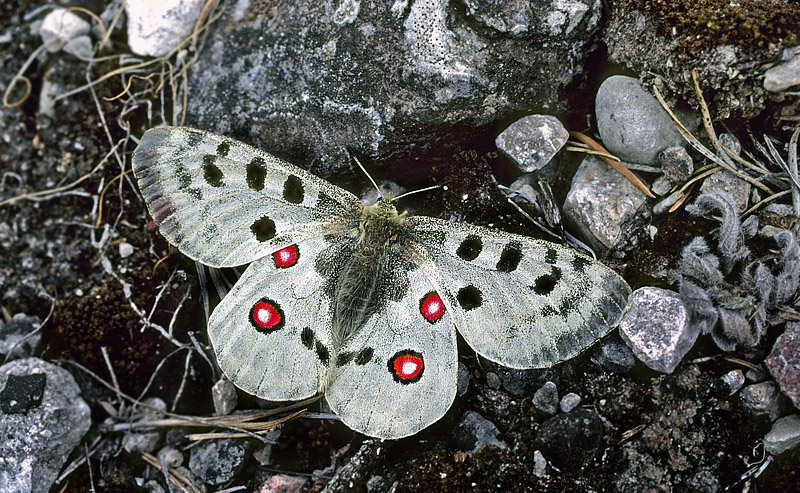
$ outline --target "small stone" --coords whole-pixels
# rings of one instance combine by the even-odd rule
[[[645,224],[650,215],[646,196],[638,189],[604,162],[593,156],[586,156],[574,176],[563,207],[564,218],[589,245],[603,253],[631,246],[637,237],[637,230]]]
[[[534,475],[540,478],[546,477],[546,471],[547,463],[545,458],[540,450],[534,450]]]
[[[540,389],[536,391],[533,397],[533,405],[539,411],[548,415],[552,415],[557,412],[559,403],[558,391],[555,383],[548,380]]]
[[[597,362],[606,369],[614,373],[621,374],[625,374],[631,371],[634,367],[636,363],[636,359],[634,353],[624,342],[614,335],[605,338],[600,342],[599,346],[594,355]]]
[[[732,395],[741,389],[745,382],[745,376],[740,369],[730,371],[722,376],[723,382],[730,388],[729,395]]]
[[[167,493],[165,489],[161,485],[157,480],[151,479],[144,483],[142,487],[144,492],[149,493]]]
[[[274,446],[278,441],[281,434],[281,428],[276,428],[263,436],[271,443],[265,443],[254,451],[253,456],[260,465],[267,466],[271,465]]]
[[[134,250],[133,246],[129,243],[125,242],[123,242],[119,244],[119,254],[121,258],[126,258],[133,254]]]
[[[800,443],[800,415],[796,414],[783,417],[774,422],[771,429],[765,436],[763,440],[765,450],[772,455],[778,455],[796,448]]]
[[[654,287],[643,287],[633,292],[631,303],[631,307],[619,325],[620,336],[633,351],[637,358],[654,370],[664,373],[672,373],[686,353],[691,349],[699,334],[698,327],[690,323],[689,313],[680,295],[674,292]]]
[[[673,186],[673,184],[664,176],[659,176],[653,183],[651,187],[651,191],[657,196],[663,196],[669,193]]]
[[[37,316],[30,317],[24,314],[18,313],[13,316],[11,320],[7,323],[0,322],[0,355],[4,355],[8,361],[20,358],[29,357],[33,355],[41,339],[41,333],[36,330],[41,326],[41,321]]]
[[[800,53],[789,60],[772,67],[765,72],[763,86],[767,91],[774,92],[779,92],[789,88],[800,83]]]
[[[775,383],[771,382],[760,382],[762,383],[752,384],[746,387],[741,391],[740,397],[743,407],[754,415],[767,415],[770,419],[774,421],[780,416],[783,406],[781,395]]]
[[[765,224],[782,229],[791,229],[797,221],[798,217],[795,212],[793,207],[788,204],[783,204],[771,203],[764,208],[759,214],[759,219]]]
[[[232,438],[234,439],[219,439],[203,441],[198,445],[191,449],[189,463],[190,470],[204,483],[212,485],[220,485],[231,481],[242,466],[249,455],[252,445],[250,441],[246,439]]]
[[[562,412],[567,413],[571,412],[574,409],[580,404],[581,400],[580,396],[574,393],[568,393],[561,399],[560,404],[560,408]]]
[[[127,452],[138,455],[155,451],[159,444],[161,437],[161,433],[157,431],[151,432],[127,432],[123,435],[122,442],[123,447]]]
[[[719,193],[728,194],[735,199],[736,206],[739,213],[744,212],[747,208],[751,186],[749,183],[726,170],[720,170],[704,179],[699,192],[701,195],[707,193]]]
[[[167,53],[174,48],[191,33],[202,9],[204,0],[161,0],[157,2],[149,0],[129,0],[125,5],[128,27],[128,43],[131,50],[138,55],[159,57]]]
[[[488,372],[486,375],[486,379],[487,385],[491,388],[496,390],[501,388],[502,383],[499,376],[493,372]]]
[[[572,412],[559,414],[543,422],[538,431],[534,444],[554,466],[567,472],[575,472],[590,462],[598,452],[602,444],[603,426],[602,420],[594,411],[584,408],[579,408]]]
[[[212,397],[216,415],[221,416],[228,415],[235,409],[238,404],[238,398],[235,387],[231,381],[225,378],[223,378],[216,382],[212,388]]]
[[[82,35],[88,34],[90,30],[90,24],[82,18],[73,12],[63,8],[55,8],[45,16],[39,29],[39,33],[48,52],[54,53],[59,51],[70,41]]]
[[[157,456],[161,459],[170,467],[174,468],[183,465],[185,458],[182,452],[176,448],[171,446],[167,446],[158,451]]]
[[[68,41],[63,47],[63,51],[80,59],[85,61],[91,59],[93,54],[93,47],[91,39],[86,35],[82,35]]]
[[[693,160],[684,147],[678,146],[666,147],[658,153],[658,161],[661,166],[664,173],[664,177],[673,185],[683,183],[690,178],[694,170]]]
[[[515,162],[522,172],[531,172],[543,168],[563,146],[569,138],[569,134],[562,124],[556,117],[549,115],[528,115],[513,123],[497,136],[496,141],[497,148]]]
[[[770,373],[775,379],[781,390],[792,402],[795,407],[800,409],[800,323],[787,323],[785,331],[776,341],[769,356],[765,359],[765,364]]]
[[[141,402],[145,405],[141,407],[143,420],[155,420],[164,418],[164,412],[167,411],[167,404],[161,399],[157,397],[148,397]]]
[[[459,362],[458,366],[457,381],[457,393],[459,397],[461,397],[466,394],[469,388],[470,375],[468,369],[464,363]]]
[[[508,447],[500,438],[500,433],[495,424],[474,411],[466,411],[461,420],[454,430],[453,435],[461,450],[467,451],[468,455],[473,456],[487,446],[492,445],[504,450]]]
[[[685,141],[677,130],[668,114],[656,99],[642,88],[638,80],[629,76],[616,75],[608,78],[602,83],[596,95],[595,106],[598,130],[606,148],[625,161],[644,164],[651,164],[655,162],[660,151],[665,148],[685,145]]]
[[[735,155],[737,156],[741,154],[741,144],[736,136],[730,133],[724,133],[719,135],[718,139],[721,145],[729,150]]]
[[[287,475],[288,474],[276,474],[267,479],[257,491],[260,493],[298,493],[302,491],[306,491],[308,484],[308,480],[305,478]]]

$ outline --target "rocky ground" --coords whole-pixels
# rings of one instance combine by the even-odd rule
[[[800,448],[800,245],[800,182],[797,169],[800,4],[792,1],[585,0],[544,2],[456,0],[292,2],[188,0],[160,2],[167,14],[148,12],[154,2],[76,0],[53,4],[7,1],[0,22],[0,87],[5,92],[0,117],[0,432],[0,491],[759,491],[798,491]],[[351,431],[317,399],[297,405],[262,401],[238,390],[222,376],[206,333],[206,318],[242,269],[206,269],[170,247],[149,215],[131,171],[131,155],[146,128],[183,124],[244,140],[366,198],[371,187],[350,156],[357,156],[381,184],[397,193],[437,184],[445,187],[403,199],[409,212],[488,226],[561,243],[594,255],[622,275],[635,291],[620,327],[574,358],[543,370],[513,370],[481,358],[459,339],[458,396],[444,418],[412,437],[382,442]]]

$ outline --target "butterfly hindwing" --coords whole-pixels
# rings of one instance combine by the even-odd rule
[[[189,128],[172,127],[151,129],[144,134],[133,156],[133,169],[148,207],[162,234],[184,254],[211,267],[227,267],[245,264],[285,246],[315,235],[333,225],[352,227],[357,224],[361,204],[355,196],[295,166],[233,139]]]
[[[387,300],[379,310],[371,316],[365,325],[348,338],[332,360],[325,388],[326,401],[349,427],[367,435],[382,438],[399,438],[413,434],[441,418],[449,408],[455,396],[457,384],[457,356],[456,333],[452,319],[421,269],[413,268],[407,271],[394,270],[388,278],[397,282],[400,275],[406,290],[401,299]]]
[[[233,288],[214,310],[208,322],[209,337],[214,348],[220,367],[237,386],[250,393],[268,400],[296,400],[312,396],[320,391],[333,353],[331,334],[332,317],[331,298],[325,290],[326,286],[325,268],[320,259],[337,259],[348,255],[352,249],[352,241],[343,236],[331,234],[301,241],[253,262],[246,270]]]
[[[456,223],[428,217],[411,217],[409,221],[414,237],[424,249],[424,253],[417,261],[431,272],[441,287],[442,299],[450,310],[456,326],[466,341],[476,352],[489,359],[514,368],[534,368],[547,367],[576,355],[617,325],[629,304],[630,288],[618,275],[604,265],[570,249],[551,243],[462,223]]]

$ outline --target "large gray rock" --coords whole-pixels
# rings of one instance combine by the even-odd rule
[[[800,444],[800,415],[794,415],[786,416],[776,420],[771,429],[765,436],[763,440],[765,449],[769,454],[777,455],[795,448]]]
[[[587,156],[582,162],[573,178],[570,190],[566,198],[563,209],[565,219],[585,241],[602,253],[631,246],[636,237],[636,230],[644,224],[650,214],[645,195],[607,164],[592,156]]]
[[[772,67],[764,73],[764,80],[763,84],[765,89],[771,92],[780,92],[800,83],[800,54],[793,57],[789,60]]]
[[[231,439],[220,439],[203,441],[197,446],[191,449],[189,463],[189,469],[204,483],[212,485],[220,485],[232,480],[250,454],[253,447],[252,442],[248,439],[233,438]]]
[[[128,44],[134,53],[145,56],[161,56],[173,49],[191,33],[203,7],[204,0],[128,0],[125,5],[127,21]]]
[[[0,489],[3,493],[44,492],[49,490],[72,450],[78,445],[91,424],[90,408],[80,396],[80,389],[70,373],[59,367],[36,358],[29,358],[11,362],[0,368],[0,437]]]
[[[476,136],[487,136],[485,126],[537,108],[555,113],[565,110],[570,103],[562,92],[581,72],[599,23],[601,0],[581,0],[545,2],[491,2],[476,0],[429,0],[385,2],[344,1],[290,2],[273,7],[243,9],[241,0],[230,4],[224,18],[213,27],[203,53],[193,67],[186,124],[244,139],[288,160],[325,176],[351,163],[345,146],[391,164],[411,162],[415,157],[423,157],[430,164],[471,146]]]
[[[608,78],[602,83],[596,95],[595,108],[599,133],[607,149],[625,161],[646,164],[655,163],[659,152],[668,147],[685,145],[685,141],[677,130],[668,114],[654,97],[642,88],[638,80],[629,76],[616,75]]]
[[[654,287],[644,287],[633,291],[631,307],[620,324],[619,329],[620,335],[632,350],[638,359],[654,370],[664,373],[672,373],[686,353],[694,344],[699,334],[699,329],[690,323],[690,315],[680,295],[674,292]]]
[[[540,169],[546,165],[568,140],[569,134],[560,121],[552,115],[528,115],[513,123],[498,135],[495,142],[499,150],[513,160],[521,171],[530,172]]]
[[[780,387],[781,391],[790,399],[796,408],[800,410],[800,323],[788,323],[784,332],[776,341],[770,354],[765,361],[765,365]]]
[[[603,442],[603,433],[604,429],[602,420],[596,412],[589,409],[581,408],[568,413],[559,414],[543,422],[538,430],[534,446],[542,451],[544,457],[560,469],[570,472],[575,472],[590,462],[598,452]]]

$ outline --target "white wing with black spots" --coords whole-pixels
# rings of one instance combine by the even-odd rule
[[[456,223],[428,217],[411,217],[408,224],[414,230],[413,239],[424,247],[424,254],[417,254],[416,260],[437,285],[460,333],[474,350],[486,358],[514,368],[534,368],[547,367],[576,355],[617,325],[629,306],[630,287],[614,272],[602,264],[572,250],[552,243],[462,223]]]
[[[295,166],[240,142],[217,135],[189,128],[153,128],[145,133],[133,155],[133,169],[150,212],[164,236],[182,252],[191,258],[213,267],[225,267],[242,265],[289,245],[336,227],[344,229],[356,227],[362,206],[355,196]]]

